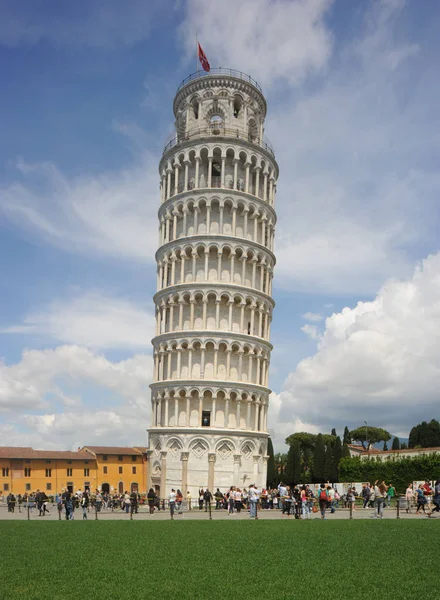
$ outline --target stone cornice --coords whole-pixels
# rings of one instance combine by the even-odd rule
[[[276,173],[276,180],[278,180],[279,174],[279,166],[276,159],[273,154],[260,145],[255,143],[249,142],[243,139],[232,136],[220,135],[211,135],[213,136],[194,137],[189,140],[182,139],[181,141],[164,152],[160,160],[158,170],[160,175],[162,173],[163,163],[168,161],[173,154],[178,154],[188,148],[194,149],[199,146],[205,146],[208,144],[214,144],[218,146],[225,144],[229,146],[233,145],[247,149],[253,154],[257,155],[259,153],[263,155],[265,159],[273,163]]]
[[[156,435],[167,434],[171,436],[178,436],[181,434],[195,435],[199,434],[203,434],[204,436],[212,434],[213,435],[252,438],[268,438],[269,434],[268,432],[243,429],[230,429],[215,427],[217,428],[211,427],[162,427],[158,426],[156,427],[151,427],[147,430],[149,434]]]
[[[234,341],[249,342],[252,344],[264,346],[266,348],[270,351],[272,351],[273,347],[271,343],[263,338],[246,334],[235,332],[220,330],[184,330],[164,333],[154,337],[151,341],[154,346],[158,342],[182,338],[196,338],[201,340],[205,338],[223,340],[230,340],[232,344]]]
[[[163,388],[180,388],[185,387],[190,389],[197,388],[220,388],[226,390],[234,391],[236,389],[246,389],[251,394],[253,393],[270,395],[272,390],[263,386],[251,383],[240,381],[205,380],[203,379],[193,380],[181,380],[173,379],[153,383],[149,386],[151,390],[159,390]]]
[[[200,196],[203,198],[211,198],[227,199],[229,198],[241,200],[247,200],[250,204],[254,203],[259,207],[266,210],[272,214],[274,226],[277,221],[277,217],[275,209],[267,202],[258,197],[246,192],[227,188],[198,188],[177,194],[169,198],[159,207],[158,214],[159,221],[165,212],[177,201],[188,200],[195,196]]]
[[[262,299],[271,304],[273,309],[275,306],[275,302],[273,298],[265,293],[250,287],[226,282],[206,282],[194,282],[178,284],[166,287],[160,290],[152,297],[155,304],[164,296],[174,293],[181,293],[187,291],[205,290],[205,292],[210,290],[227,291],[233,294],[235,293],[239,293],[244,296],[248,295],[262,298]]]
[[[221,234],[199,234],[197,235],[181,237],[166,243],[159,247],[154,257],[157,263],[160,259],[160,255],[166,251],[187,244],[193,244],[198,242],[202,243],[211,244],[215,243],[222,244],[229,243],[235,245],[252,247],[257,251],[266,253],[272,259],[272,267],[276,266],[276,259],[273,252],[261,244],[245,238]]]

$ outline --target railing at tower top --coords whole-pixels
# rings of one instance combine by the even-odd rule
[[[240,139],[259,146],[270,154],[275,157],[274,151],[269,141],[254,135],[242,129],[238,128],[227,127],[222,124],[213,123],[205,126],[193,128],[186,132],[181,134],[173,134],[171,138],[166,144],[163,151],[164,155],[170,149],[178,145],[194,139],[201,139],[209,137],[223,137]]]
[[[222,75],[233,77],[244,81],[250,84],[256,88],[262,95],[263,93],[262,88],[253,78],[246,74],[242,72],[237,70],[218,67],[219,68],[211,68],[209,72],[205,72],[204,70],[200,70],[190,75],[181,82],[177,89],[177,92],[189,83],[198,79],[206,77]]]

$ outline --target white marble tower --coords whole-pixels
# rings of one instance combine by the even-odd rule
[[[149,433],[149,479],[164,498],[172,487],[196,495],[199,487],[226,490],[231,484],[246,488],[250,484],[265,485],[267,468],[267,415],[269,398],[268,375],[271,349],[270,328],[274,303],[271,294],[275,258],[273,252],[276,217],[274,206],[278,169],[273,150],[263,137],[267,105],[260,86],[248,75],[228,69],[214,69],[208,74],[200,70],[182,82],[177,91],[173,104],[176,132],[165,148],[159,165],[161,198],[159,213],[159,248],[157,252],[156,335],[153,340],[155,372],[152,394],[152,418]]]

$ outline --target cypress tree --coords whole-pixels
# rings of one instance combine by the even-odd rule
[[[313,458],[313,467],[312,471],[313,475],[313,481],[316,483],[323,482],[325,477],[325,446],[322,434],[318,434]]]
[[[351,457],[349,449],[347,444],[344,443],[342,449],[342,458],[349,458]]]
[[[339,436],[337,436],[333,448],[332,447],[333,453],[333,458],[331,478],[332,483],[339,481],[339,464],[342,457],[342,445],[341,440]]]
[[[293,484],[298,484],[301,478],[301,457],[300,446],[299,442],[295,441],[290,446],[288,451],[285,471],[285,475],[286,483]]]
[[[347,426],[345,426],[343,437],[343,445],[346,445],[351,444],[352,441],[350,436],[350,432]]]
[[[336,430],[334,427],[331,431],[331,435],[335,437],[337,436]]]
[[[399,450],[401,447],[400,441],[398,437],[394,437],[392,445],[392,450]]]
[[[385,440],[383,447],[383,451],[388,451],[388,448],[387,443]]]
[[[267,481],[268,485],[274,485],[276,476],[275,461],[274,455],[273,444],[270,436],[268,440],[268,445],[267,452],[269,456],[267,466]]]

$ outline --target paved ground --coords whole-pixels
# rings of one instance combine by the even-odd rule
[[[133,520],[148,520],[157,521],[170,519],[169,511],[155,511],[154,515],[149,514],[148,508],[140,507],[138,514],[133,514]],[[212,510],[211,515],[213,520],[249,520],[249,512],[245,510],[238,514],[228,515],[226,510]],[[194,509],[190,511],[182,511],[182,514],[175,514],[175,520],[209,520],[209,511]],[[6,505],[0,505],[0,520],[28,520],[28,510],[22,507],[21,514],[16,507],[15,513],[8,513]],[[130,515],[118,509],[114,511],[102,509],[97,515],[98,520],[130,520]],[[294,516],[283,515],[280,510],[258,510],[258,518],[262,520],[293,520]],[[50,514],[39,518],[37,509],[29,510],[29,520],[58,520],[59,516],[56,506],[49,506]],[[333,514],[327,513],[327,520],[349,520],[350,514],[348,509],[339,509]],[[372,509],[361,509],[353,511],[353,519],[359,520],[372,518],[373,513]],[[422,515],[416,515],[414,510],[410,515],[404,511],[400,513],[400,519],[424,519],[429,517]],[[385,508],[384,513],[384,519],[397,519],[397,513],[396,508]],[[82,520],[82,509],[76,509],[75,514],[75,519]],[[96,519],[95,511],[91,508],[88,514],[88,519]],[[314,513],[311,518],[320,520],[320,513]],[[438,513],[433,518],[439,518],[440,514]],[[62,519],[66,518],[62,513]]]

